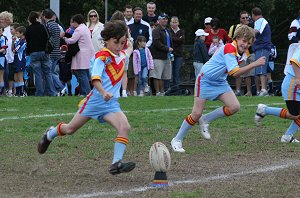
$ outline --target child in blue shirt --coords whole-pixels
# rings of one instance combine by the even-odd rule
[[[25,96],[24,93],[24,84],[23,73],[25,69],[26,63],[26,42],[25,38],[26,28],[23,26],[19,26],[21,27],[17,27],[15,31],[15,35],[17,38],[12,46],[13,49],[12,50],[14,54],[14,75],[16,92],[15,95],[17,96],[21,96],[21,97]]]
[[[182,146],[182,141],[192,127],[197,123],[199,123],[202,136],[207,139],[212,138],[208,130],[209,123],[221,117],[230,116],[239,111],[240,105],[238,100],[227,81],[227,76],[230,75],[234,77],[237,77],[253,68],[265,63],[266,57],[262,57],[256,61],[239,69],[239,64],[244,60],[246,60],[249,55],[248,49],[254,41],[255,35],[254,29],[246,25],[241,25],[236,31],[232,43],[228,43],[220,48],[208,62],[204,64],[199,74],[196,79],[195,86],[195,91],[194,104],[192,113],[185,118],[176,136],[172,139],[171,144],[172,147],[175,152],[185,152]],[[202,115],[207,100],[219,100],[224,103],[224,106],[216,109],[208,114]]]
[[[41,155],[47,151],[48,147],[55,137],[73,134],[91,119],[95,119],[102,123],[106,122],[116,129],[118,133],[117,137],[115,139],[113,160],[109,171],[111,175],[132,171],[135,167],[135,163],[131,162],[126,163],[122,162],[124,152],[128,143],[128,134],[131,129],[126,116],[122,111],[118,102],[120,95],[120,89],[123,75],[126,56],[130,56],[132,52],[132,48],[131,44],[125,51],[122,50],[126,42],[127,27],[124,21],[112,21],[105,24],[104,30],[102,30],[101,35],[104,40],[106,47],[96,54],[92,63],[91,79],[92,79],[93,88],[86,98],[79,103],[79,109],[72,119],[69,123],[60,123],[55,127],[50,127],[44,135],[38,144],[38,151]]]
[[[255,124],[259,127],[263,118],[267,115],[273,115],[284,119],[288,119],[293,120],[289,127],[286,131],[284,135],[282,135],[281,140],[282,143],[300,143],[300,141],[294,138],[294,134],[296,133],[300,126],[300,88],[299,90],[300,82],[300,45],[295,51],[290,60],[289,59],[290,64],[286,68],[285,74],[286,74],[281,86],[282,94],[284,100],[285,100],[287,108],[283,108],[271,107],[264,104],[258,104],[255,116]]]
[[[4,27],[1,23],[0,25],[0,97],[2,94],[2,90],[4,86],[4,78],[5,62],[5,58],[6,50],[8,46],[7,45],[7,38],[3,35],[4,29]]]

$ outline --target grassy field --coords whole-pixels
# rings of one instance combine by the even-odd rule
[[[280,143],[280,138],[291,122],[271,116],[266,117],[261,128],[256,127],[253,120],[257,104],[262,103],[278,107],[286,107],[281,97],[240,97],[241,111],[233,116],[217,120],[210,124],[210,130],[213,140],[204,140],[199,133],[198,125],[194,127],[183,142],[186,153],[182,154],[171,152],[170,141],[176,134],[183,120],[191,111],[193,103],[193,96],[171,97],[132,97],[120,99],[121,106],[127,116],[132,128],[129,138],[129,143],[124,157],[126,161],[131,160],[137,162],[137,168],[130,173],[113,176],[109,175],[108,171],[112,158],[113,140],[117,133],[107,124],[99,124],[94,120],[90,121],[74,135],[55,139],[44,155],[39,155],[36,150],[36,146],[46,128],[62,121],[69,122],[77,109],[77,103],[83,98],[75,97],[49,97],[0,98],[0,197],[115,197],[119,196],[130,197],[300,197],[299,180],[300,163],[299,158],[300,145]],[[152,144],[157,141],[163,142],[170,149],[172,161],[171,169],[168,173],[170,187],[159,189],[148,188],[154,175],[148,161],[148,152]],[[208,102],[204,114],[223,104],[218,102]]]

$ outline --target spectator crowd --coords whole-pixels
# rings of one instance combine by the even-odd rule
[[[106,47],[101,34],[105,26],[104,21],[100,19],[98,12],[94,9],[90,10],[86,17],[80,14],[73,15],[67,28],[60,22],[53,10],[47,9],[41,11],[31,11],[28,16],[28,25],[23,25],[13,21],[13,14],[7,11],[0,12],[0,96],[17,96],[22,97],[27,96],[29,90],[28,81],[34,82],[34,96],[61,96],[67,95],[87,96],[92,89],[90,61],[99,51]],[[128,5],[121,11],[115,11],[110,20],[120,20],[127,24],[128,31],[126,36],[133,44],[134,50],[130,57],[126,57],[125,69],[122,79],[122,87],[120,91],[122,97],[152,95],[156,96],[175,95],[183,94],[180,88],[181,68],[184,62],[183,48],[185,43],[185,32],[180,26],[180,19],[176,16],[170,16],[166,13],[157,14],[155,2],[148,2],[145,14],[142,8]],[[274,70],[274,62],[277,56],[276,45],[272,43],[270,23],[264,18],[261,8],[255,7],[250,12],[241,10],[237,24],[233,24],[227,32],[222,26],[222,22],[217,18],[209,16],[204,19],[203,27],[196,30],[192,56],[195,78],[197,77],[205,63],[218,52],[221,47],[229,43],[234,43],[234,36],[237,30],[244,25],[249,26],[255,30],[256,38],[252,46],[247,50],[248,58],[239,62],[241,68],[257,60],[261,57],[267,57],[265,64],[255,68],[236,78],[234,87],[236,96],[246,95],[267,96],[273,94],[272,74]],[[297,18],[292,21],[289,29],[288,36],[290,43],[300,43],[300,10]],[[242,90],[243,79],[246,86],[246,91]],[[124,49],[129,45],[125,42]]]

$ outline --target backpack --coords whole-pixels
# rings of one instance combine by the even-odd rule
[[[55,46],[53,37],[51,35],[50,37],[49,31],[46,25],[43,25],[46,31],[47,35],[48,38],[46,43],[45,52],[50,53],[52,52]]]

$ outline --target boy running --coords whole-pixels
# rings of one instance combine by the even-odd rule
[[[209,123],[214,120],[226,116],[230,116],[239,111],[240,105],[238,100],[231,88],[226,79],[229,74],[234,77],[238,77],[243,73],[247,72],[253,68],[265,63],[265,57],[262,57],[256,61],[240,69],[238,64],[247,59],[249,55],[248,49],[254,41],[255,37],[255,33],[253,29],[245,25],[241,25],[237,30],[233,38],[233,42],[222,46],[208,62],[204,64],[199,74],[196,79],[195,86],[194,106],[191,114],[186,117],[181,126],[176,136],[172,139],[171,143],[172,147],[175,152],[185,152],[182,146],[182,141],[192,127],[194,125],[199,122],[201,133],[206,140],[211,138],[208,128]],[[205,106],[207,100],[221,100],[225,105],[216,109],[208,114],[202,115],[202,112]]]

